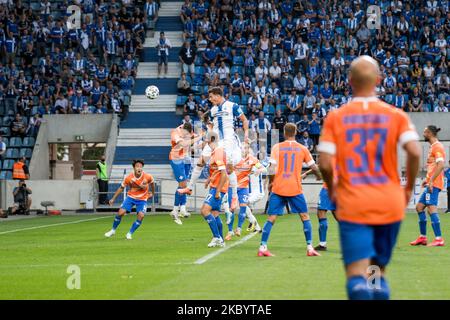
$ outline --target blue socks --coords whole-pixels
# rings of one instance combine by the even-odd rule
[[[373,294],[372,289],[369,289],[367,285],[367,280],[362,276],[354,276],[348,279],[347,280],[347,293],[349,300],[372,300],[373,298]]]
[[[303,221],[303,228],[307,245],[310,245],[312,242],[312,228],[311,221],[309,220],[305,220],[307,221]]]
[[[246,206],[240,206],[240,208],[238,218],[238,228],[242,228],[243,223],[244,223],[246,216]]]
[[[211,214],[208,214],[210,215],[204,217],[204,218],[207,222],[208,223],[210,228],[213,235],[213,237],[220,238],[220,236],[217,224],[215,217]]]
[[[235,217],[234,213],[231,213],[231,217],[230,222],[228,225],[228,230],[229,232],[233,231],[233,229]]]
[[[178,191],[180,188],[176,188],[178,189],[175,192],[174,202],[174,206],[179,206],[180,204],[180,200],[182,199],[180,199],[182,195],[179,194]]]
[[[215,217],[216,224],[218,229],[218,234],[219,232],[220,238],[224,239],[223,238],[223,228],[222,219],[221,221],[220,216],[216,216],[218,217]]]
[[[121,223],[122,217],[118,215],[116,215],[115,219],[114,217],[113,225],[112,229],[115,230],[116,230],[120,223]]]
[[[261,245],[267,245],[267,243],[271,230],[273,226],[273,223],[269,221],[266,221],[263,227],[262,232]]]
[[[389,300],[390,296],[390,290],[387,282],[384,277],[381,277],[380,280],[380,289],[373,289],[372,293],[373,295],[373,300]]]
[[[138,220],[136,220],[131,227],[129,233],[133,234],[136,230],[137,229],[139,228],[142,223],[142,221]]]
[[[326,242],[327,236],[328,223],[327,218],[321,218],[323,219],[319,219],[319,241],[322,242]]]
[[[441,237],[441,234],[440,221],[438,213],[432,213],[430,214],[431,224],[436,238],[437,237]]]
[[[425,212],[420,212],[418,213],[419,219],[419,223],[420,235],[426,236],[427,228],[427,220]]]

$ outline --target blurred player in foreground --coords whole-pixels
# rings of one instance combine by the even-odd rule
[[[105,237],[110,237],[114,235],[122,219],[126,212],[131,212],[133,206],[136,206],[137,220],[134,222],[126,236],[128,240],[132,240],[132,235],[141,225],[147,210],[147,200],[153,196],[155,191],[155,186],[153,176],[142,171],[144,164],[143,160],[134,160],[132,164],[133,166],[133,172],[126,177],[109,202],[110,206],[114,203],[116,198],[123,192],[127,186],[129,189],[127,196],[123,202],[114,220],[113,225],[111,230],[105,233]],[[149,188],[151,185],[151,192],[149,192]]]
[[[352,62],[349,72],[349,80],[353,90],[354,98],[347,104],[329,113],[325,121],[319,148],[319,165],[331,199],[337,203],[337,218],[339,222],[341,248],[347,277],[347,293],[349,299],[373,300],[389,299],[390,291],[385,276],[385,269],[391,257],[395,245],[401,222],[404,217],[406,206],[411,196],[419,166],[420,152],[417,133],[406,113],[377,99],[374,91],[380,80],[380,70],[377,62],[369,56],[361,56]],[[405,189],[401,187],[397,164],[397,148],[399,144],[407,153],[406,170],[407,181]],[[336,158],[337,171],[337,182],[334,178],[333,156]],[[373,277],[368,276],[375,270]],[[373,270],[368,267],[373,266]]]
[[[268,211],[269,216],[263,228],[260,247],[258,252],[258,256],[273,256],[267,248],[268,239],[272,228],[276,220],[277,216],[283,215],[284,208],[288,203],[292,212],[298,214],[303,223],[303,227],[307,245],[307,256],[319,256],[312,246],[312,228],[305,198],[302,191],[301,179],[303,163],[306,163],[320,180],[320,172],[308,149],[295,141],[296,129],[296,125],[292,123],[287,123],[284,127],[284,133],[285,141],[274,145],[271,154],[269,172],[269,192],[271,192],[269,200]]]
[[[409,244],[414,245],[427,245],[427,238],[426,234],[427,226],[427,222],[425,208],[427,208],[430,216],[431,223],[435,236],[435,240],[427,246],[444,246],[444,240],[441,233],[440,221],[438,213],[438,199],[440,191],[444,188],[444,171],[445,156],[446,158],[444,147],[437,137],[437,133],[441,130],[433,125],[429,125],[424,130],[423,134],[424,138],[430,145],[427,160],[427,173],[426,178],[422,183],[422,187],[425,188],[416,206],[416,209],[419,216],[419,222],[420,236]]]

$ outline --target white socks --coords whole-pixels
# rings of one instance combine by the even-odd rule
[[[253,214],[252,213],[251,209],[247,206],[246,210],[246,214],[248,219],[250,223],[255,224],[257,223],[257,221]]]
[[[193,169],[192,171],[191,178],[188,185],[188,188],[192,190],[194,189],[193,187],[200,176],[204,168],[196,165]]]
[[[237,177],[235,171],[234,171],[228,176],[229,178],[229,184],[232,189],[232,192],[233,198],[237,198]],[[231,200],[230,198],[230,202],[231,204]]]

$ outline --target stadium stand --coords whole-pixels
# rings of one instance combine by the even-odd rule
[[[305,130],[315,136],[327,112],[345,102],[351,97],[351,90],[347,78],[347,68],[356,56],[364,54],[371,55],[381,64],[383,80],[378,89],[379,97],[399,108],[409,112],[447,112],[450,105],[448,67],[449,69],[450,15],[447,1],[351,1],[325,0],[271,1],[267,0],[233,1],[194,1],[186,0],[180,13],[183,23],[183,36],[196,50],[193,75],[185,66],[186,79],[196,102],[188,102],[188,109],[183,110],[196,120],[195,113],[207,111],[207,105],[201,96],[210,85],[221,85],[229,99],[241,105],[251,120],[252,115],[264,111],[266,118],[273,123],[275,112],[280,110],[285,120],[298,123],[299,133]],[[370,5],[379,5],[381,13],[381,29],[368,28],[366,11]],[[187,91],[180,91],[176,102],[178,108],[185,108],[188,98]],[[314,112],[319,119],[319,127],[311,120]],[[309,123],[305,126],[303,117],[306,113]]]
[[[143,44],[147,30],[153,29],[156,16],[147,14],[145,10],[148,6],[142,0],[128,1],[97,1],[93,0],[57,1],[19,1],[2,1],[0,5],[0,99],[1,133],[7,145],[6,158],[12,160],[23,155],[30,159],[42,116],[48,114],[75,114],[118,113],[120,117],[126,118],[139,61],[143,56]],[[75,11],[69,5],[78,5],[81,14],[80,25],[69,26],[70,17]],[[9,178],[11,167],[8,162],[3,164],[1,178]]]

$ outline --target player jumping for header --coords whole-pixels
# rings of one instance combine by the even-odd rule
[[[234,129],[234,118],[238,118],[243,123],[244,137],[244,142],[248,142],[248,121],[239,105],[227,100],[223,97],[223,93],[221,87],[214,87],[209,90],[209,99],[213,106],[211,109],[210,114],[213,119],[213,130],[219,135],[219,146],[223,147],[226,152],[227,158],[227,172],[232,193],[231,210],[235,209],[238,201],[237,190],[237,177],[233,167],[241,160],[241,150],[240,143]],[[177,191],[181,194],[191,194],[194,185],[201,173],[205,162],[200,162],[194,167],[188,187]]]

